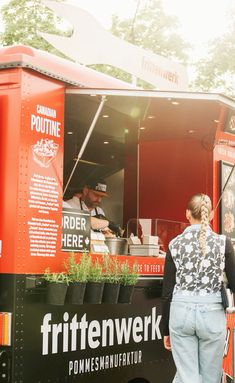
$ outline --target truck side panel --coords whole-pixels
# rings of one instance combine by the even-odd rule
[[[1,271],[5,273],[42,273],[45,268],[45,256],[47,260],[46,264],[52,268],[59,267],[61,260],[56,255],[60,253],[61,239],[61,215],[63,172],[63,122],[64,88],[55,81],[49,80],[23,71],[20,82],[16,87],[8,86],[1,90],[1,108],[5,110],[1,115],[1,185],[1,202],[2,222],[0,236],[2,243]]]

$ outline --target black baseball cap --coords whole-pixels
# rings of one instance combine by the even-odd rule
[[[107,186],[106,182],[102,179],[98,178],[100,179],[95,179],[88,182],[87,182],[86,186],[91,190],[97,194],[101,196],[108,196],[107,191]]]

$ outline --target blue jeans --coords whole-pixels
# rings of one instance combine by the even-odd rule
[[[170,311],[170,319],[169,323],[172,352],[177,371],[174,381],[174,383],[220,383],[222,374],[222,363],[226,332],[226,322],[224,310],[221,302],[221,298],[213,295],[203,297],[197,296],[191,297],[180,295],[173,295]]]

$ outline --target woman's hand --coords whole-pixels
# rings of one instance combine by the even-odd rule
[[[171,347],[170,336],[168,335],[169,336],[164,336],[163,342],[164,340],[164,347],[169,351],[171,351]]]

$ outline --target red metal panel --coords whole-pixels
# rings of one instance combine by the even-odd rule
[[[158,218],[186,222],[185,215],[186,205],[190,197],[194,194],[201,192],[208,193],[212,198],[212,170],[213,152],[204,148],[200,141],[192,140],[183,140],[178,140],[142,143],[140,149],[140,217],[145,218]]]
[[[217,206],[218,202],[220,198],[221,190],[221,182],[220,165],[220,161],[224,161],[229,163],[234,164],[235,160],[235,135],[229,133],[224,131],[227,113],[228,109],[224,107],[221,107],[220,119],[217,128],[215,144],[214,151],[213,156],[214,154],[213,173],[214,175],[213,180],[213,184],[214,198],[213,203],[214,207]],[[215,217],[213,221],[213,229],[219,233],[220,227],[220,204],[215,212]],[[224,144],[221,143],[224,142]]]
[[[234,374],[233,373],[234,365],[233,367],[234,360],[233,362],[234,346],[234,340],[235,318],[235,313],[228,313],[226,317],[227,321],[227,333],[225,349],[224,351],[223,368],[225,375],[231,378],[232,379]]]
[[[104,88],[129,89],[134,88],[132,85],[125,82],[78,64],[43,51],[21,45],[6,47],[0,49],[0,65],[8,66],[8,65],[12,67],[21,65],[32,69],[54,78],[60,79],[62,81],[91,88]]]
[[[120,263],[127,262],[131,266],[135,264],[136,264],[137,268],[137,272],[139,275],[152,276],[163,276],[164,272],[164,267],[165,259],[164,257],[148,256],[139,256],[119,255],[115,256],[111,255],[112,258],[116,258]],[[92,254],[93,261],[97,259],[101,261],[102,262],[103,255],[101,254]],[[77,259],[81,258],[81,254],[77,254]]]
[[[14,86],[9,86],[11,74],[5,71],[1,73],[0,80],[1,85],[0,92],[0,185],[0,207],[1,213],[0,236],[1,243],[0,266],[1,272],[14,272],[15,268],[15,238],[17,219],[18,176],[19,162],[18,149],[19,145],[20,121],[20,113],[21,99],[19,77],[18,80],[18,85],[16,79],[14,80],[15,84]]]
[[[4,225],[1,229],[2,249],[1,268],[4,273],[42,273],[47,266],[57,269],[61,267],[62,261],[60,254],[61,240],[61,212],[63,173],[64,86],[53,80],[49,80],[21,69],[21,88],[8,90],[2,104],[3,114],[1,128],[1,145],[4,149],[1,153],[1,178],[4,189],[1,193],[1,201]]]

